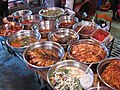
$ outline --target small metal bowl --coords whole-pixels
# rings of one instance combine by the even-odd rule
[[[46,20],[50,19],[53,19],[54,20],[64,14],[64,9],[57,7],[50,7],[42,9],[39,11],[39,15],[42,16],[43,19],[48,19]]]
[[[43,18],[39,15],[28,15],[26,16],[25,16],[19,19],[19,23],[22,23],[24,26],[25,31],[26,30],[30,30],[33,24],[35,24],[39,23],[42,19]]]
[[[0,39],[4,40],[5,41],[10,34],[11,36],[11,34],[16,32],[20,30],[23,30],[24,26],[23,24],[19,23],[14,23],[14,26],[13,26],[10,24],[6,24],[0,25]]]
[[[44,20],[40,21],[38,24],[34,24],[31,28],[33,29],[31,30],[39,31],[37,32],[41,33],[42,38],[47,38],[49,33],[55,29],[56,29],[56,25],[54,21],[52,20]]]
[[[96,30],[101,28],[99,25],[95,23],[94,27],[93,25],[92,27],[92,22],[86,21],[80,21],[82,22],[75,23],[72,28],[74,30],[79,33],[80,37],[80,38],[85,39],[90,39],[90,35]],[[83,27],[79,32],[77,31],[82,27]],[[87,27],[88,27],[88,28],[87,29]]]
[[[54,41],[60,44],[65,48],[63,49],[67,49],[68,45],[69,45],[73,42],[79,40],[79,36],[74,30],[66,28],[60,28],[58,29],[53,31],[48,34],[48,38],[50,41]]]
[[[106,82],[105,81],[102,77],[102,74],[105,69],[110,63],[111,62],[114,60],[119,60],[120,62],[120,58],[118,57],[112,57],[110,58],[104,59],[103,61],[98,64],[97,68],[97,72],[98,76],[102,82],[102,84],[103,84],[108,87],[112,90],[119,90],[117,89],[116,88],[111,86]],[[105,76],[108,78],[110,77]],[[109,73],[112,74],[112,72]],[[113,69],[112,68],[112,70],[113,70]],[[118,74],[117,73],[117,75],[118,75]],[[120,75],[119,74],[119,76],[120,76]],[[119,80],[120,80],[120,79],[119,78]]]
[[[90,63],[93,63],[95,65],[98,64],[101,61],[108,57],[109,53],[108,50],[106,46],[98,42],[91,39],[82,39],[82,40],[77,41],[70,44],[67,49],[68,54],[72,59],[79,61],[85,64],[90,64]],[[102,60],[100,58],[98,62],[90,61],[91,59],[88,58],[88,57],[86,58],[87,61],[89,61],[89,62],[86,62],[83,60],[83,57],[81,57],[81,54],[83,53],[85,59],[85,56],[91,56],[91,52],[93,54],[93,52],[92,51],[89,51],[89,53],[90,55],[85,55],[86,54],[85,51],[87,51],[86,48],[83,48],[83,51],[80,52],[79,50],[78,52],[74,52],[74,53],[78,53],[79,51],[80,55],[79,55],[80,57],[79,57],[79,60],[78,60],[78,57],[77,57],[78,55],[76,56],[75,55],[74,56],[72,55],[72,48],[73,48],[73,46],[75,47],[76,46],[80,44],[93,45],[100,47],[101,49],[103,49],[104,52],[104,55],[101,55],[101,57],[103,58]],[[91,47],[91,49],[93,49],[94,50],[94,47]],[[78,50],[78,48],[76,50]],[[82,49],[81,47],[80,49]],[[104,56],[104,57],[102,57],[102,56]],[[87,58],[89,59],[87,60]],[[86,47],[87,47],[87,46]],[[83,52],[84,52],[84,53]],[[87,53],[88,54],[88,53]],[[76,58],[77,57],[77,58]],[[93,59],[92,60],[93,60]]]
[[[32,11],[28,10],[20,10],[18,11],[17,11],[13,13],[12,14],[12,15],[15,19],[16,22],[19,22],[19,19],[23,17],[24,16],[33,14],[32,13]]]
[[[49,84],[54,90],[58,90],[51,84],[51,80],[50,79],[51,74],[53,74],[53,73],[56,69],[62,68],[62,67],[75,67],[75,68],[78,68],[84,71],[87,69],[88,66],[84,64],[77,62],[73,60],[64,60],[64,61],[61,61],[53,65],[51,68],[48,70],[48,73],[47,73],[47,80]],[[90,80],[89,87],[87,83],[86,87],[88,87],[88,88],[91,87],[94,81],[94,74],[93,71],[89,68],[89,69],[88,71],[87,74],[89,74],[91,76],[91,80]],[[84,88],[82,85],[83,85],[83,82],[85,86],[85,83],[83,81],[81,85],[83,89]],[[67,78],[67,77],[64,77]],[[82,90],[80,89],[80,90]],[[74,72],[73,72],[74,73]],[[63,75],[63,74],[62,74]],[[87,79],[87,78],[86,78]],[[82,80],[81,80],[82,81]],[[83,80],[84,81],[84,80]],[[80,82],[81,83],[81,82]],[[86,90],[87,90],[87,89]]]
[[[72,27],[75,23],[79,22],[79,19],[77,17],[66,15],[60,17],[56,20],[59,27],[60,28],[72,28]]]
[[[29,30],[21,30],[17,32],[12,34],[7,38],[6,43],[10,48],[11,46],[11,48],[13,51],[23,53],[23,51],[30,45],[26,45],[19,47],[15,47],[11,45],[12,42],[18,38],[26,37],[30,37],[28,36],[33,37],[36,39],[36,42],[40,40],[41,36],[41,34],[37,32]],[[24,42],[23,41],[23,43],[24,43]]]
[[[40,70],[44,70],[49,68],[53,65],[47,66],[40,66],[34,65],[30,63],[29,62],[27,56],[27,54],[29,50],[33,50],[37,48],[44,49],[42,50],[47,49],[49,49],[57,53],[60,58],[58,61],[61,61],[63,59],[64,55],[64,51],[63,47],[59,44],[55,42],[47,41],[39,41],[41,42],[37,42],[32,44],[28,47],[26,48],[23,54],[24,61],[27,66],[31,67],[31,69]]]

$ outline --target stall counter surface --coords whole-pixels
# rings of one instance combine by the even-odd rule
[[[34,74],[35,73],[37,77],[36,77],[38,81],[39,83],[40,81],[41,87],[42,88],[46,87],[45,86],[51,90],[52,90],[51,86],[47,83],[46,85],[45,82],[47,82],[47,73],[49,69],[44,69],[46,70],[33,70]],[[97,70],[96,72],[97,68],[98,67],[94,66],[92,68],[94,75],[94,81],[93,86],[96,87],[98,82],[101,82],[97,74]],[[65,52],[65,56],[64,54],[63,60],[71,60],[71,58],[69,57],[67,52]],[[22,55],[21,53],[17,53],[15,52],[16,55],[22,60],[23,60]],[[111,34],[110,41],[108,44],[113,43],[114,38]],[[45,41],[48,39],[44,38],[46,39],[42,39],[39,41]],[[112,46],[110,49],[112,50]],[[30,66],[29,69],[31,69]],[[101,83],[101,85],[102,85],[102,84]]]

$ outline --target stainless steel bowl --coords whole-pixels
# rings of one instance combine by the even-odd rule
[[[33,31],[34,30],[37,31],[41,33],[42,38],[47,38],[48,34],[55,29],[56,29],[56,23],[52,20],[43,20],[41,21],[37,24],[35,24],[31,27]]]
[[[26,30],[30,30],[33,24],[35,24],[39,23],[42,19],[43,18],[39,15],[26,15],[28,16],[23,16],[23,17],[19,19],[19,23],[22,23],[24,26],[25,31]]]
[[[109,88],[104,86],[100,86],[98,87],[92,87],[87,90],[113,90]]]
[[[13,51],[22,53],[29,45],[21,47],[17,47],[11,46],[11,44],[16,38],[20,38],[24,36],[31,36],[35,38],[36,40],[36,42],[40,40],[41,36],[41,34],[34,31],[28,30],[21,30],[17,32],[12,34],[7,38],[6,43],[9,47],[12,47],[10,48],[14,50]]]
[[[28,47],[26,48],[23,54],[23,56],[25,64],[29,66],[30,68],[31,66],[31,69],[39,70],[43,70],[47,69],[53,65],[47,66],[43,66],[45,67],[39,66],[35,66],[37,65],[30,64],[27,58],[27,54],[29,50],[32,50],[36,48],[45,49],[50,49],[57,53],[59,55],[60,59],[59,61],[61,61],[63,59],[64,55],[64,50],[62,46],[55,42],[47,41],[39,41],[41,42],[37,42],[32,44]]]
[[[79,22],[79,19],[76,17],[68,15],[63,15],[65,16],[60,16],[56,21],[60,29],[61,28],[72,28],[72,27],[75,23]]]
[[[80,37],[80,38],[85,39],[90,39],[90,35],[92,34],[83,34],[83,29],[82,29],[78,32],[78,31],[82,26],[84,29],[84,26],[91,26],[92,24],[92,22],[88,21],[80,21],[82,22],[75,23],[72,28],[72,29],[79,33]],[[93,24],[93,29],[95,30],[91,31],[91,33],[95,31],[96,30],[101,28],[98,24],[94,23],[96,24]],[[90,31],[90,30],[91,29],[87,30]]]
[[[74,30],[66,28],[60,28],[58,29],[53,31],[48,34],[48,38],[50,41],[54,41],[60,44],[65,48],[63,49],[67,49],[68,45],[69,45],[73,42],[79,40],[79,36]]]
[[[102,82],[102,83],[108,87],[112,90],[119,90],[117,89],[116,89],[108,84],[108,83],[103,80],[102,76],[101,76],[103,72],[110,62],[114,60],[119,60],[120,62],[120,58],[118,57],[110,57],[112,58],[108,58],[99,63],[97,67],[97,72],[98,76]],[[111,73],[112,73],[112,72],[111,71]]]
[[[17,11],[13,13],[12,12],[12,16],[16,19],[14,20],[18,22],[20,21],[18,20],[24,16],[31,15],[32,13],[32,11],[30,10],[20,10],[18,11]]]
[[[46,20],[50,19],[54,19],[53,20],[59,17],[64,14],[64,9],[57,7],[49,7],[47,8],[42,9],[39,11],[39,15],[42,16],[43,19],[48,19]]]
[[[4,40],[5,41],[10,34],[11,36],[11,34],[16,32],[20,30],[23,30],[24,26],[24,25],[20,23],[16,23],[16,21],[13,26],[10,24],[6,24],[0,25],[0,39]]]
[[[51,87],[55,90],[57,90],[55,88],[51,83],[50,77],[53,72],[57,69],[64,67],[69,67],[67,66],[74,67],[84,70],[82,71],[85,71],[86,70],[88,66],[84,64],[77,62],[73,60],[66,60],[59,62],[53,65],[48,71],[47,76],[47,80]],[[89,87],[88,88],[92,86],[94,79],[94,75],[93,71],[89,68],[88,72],[86,73],[91,75],[91,82],[89,84],[91,85],[85,87]],[[87,79],[87,78],[86,77],[86,79]],[[83,83],[83,82],[82,81],[82,83]],[[85,86],[85,83],[84,84]],[[81,85],[82,85],[82,84],[81,83]],[[80,88],[80,90],[81,90],[81,89]],[[86,88],[86,90],[87,90],[87,89]]]
[[[109,54],[107,47],[104,45],[98,42],[91,39],[84,39],[74,42],[70,44],[67,49],[68,54],[73,59],[76,60],[75,58],[77,58],[72,56],[71,51],[72,50],[72,46],[74,45],[75,46],[80,44],[92,44],[93,45],[99,46],[101,48],[104,50],[104,52],[106,53],[104,58],[101,60],[97,62],[93,62],[93,64],[98,64],[99,62],[107,58]],[[87,62],[82,62],[82,61],[80,61],[81,62],[85,64],[91,64]],[[82,52],[79,52],[79,53],[82,53]],[[79,60],[78,60],[79,61]]]

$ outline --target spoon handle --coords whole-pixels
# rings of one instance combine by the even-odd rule
[[[79,28],[77,32],[78,34],[80,30],[82,30],[83,26]]]
[[[88,70],[89,70],[93,63],[91,63],[87,68],[84,73],[85,74],[86,74]]]

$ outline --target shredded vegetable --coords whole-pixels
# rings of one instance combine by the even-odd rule
[[[56,90],[82,90],[81,83],[80,85],[80,80],[79,80],[82,75],[83,77],[84,71],[82,69],[75,67],[67,66],[69,67],[62,67],[58,69],[57,69],[51,74],[50,79],[51,84],[55,87]]]

